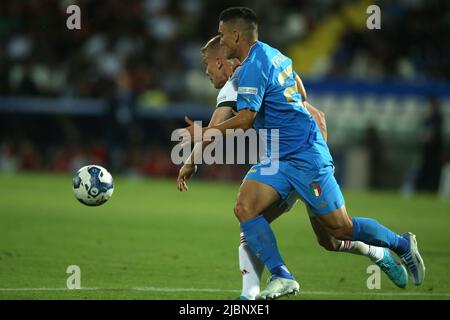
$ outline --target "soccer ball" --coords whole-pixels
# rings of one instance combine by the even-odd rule
[[[96,165],[87,165],[78,170],[73,179],[72,189],[77,200],[86,205],[91,206],[98,206],[109,200],[113,193],[114,188],[113,179],[110,173],[103,167]]]

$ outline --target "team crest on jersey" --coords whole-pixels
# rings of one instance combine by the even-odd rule
[[[319,183],[315,182],[314,182],[309,185],[310,187],[310,191],[313,196],[318,197],[321,195],[322,191]]]

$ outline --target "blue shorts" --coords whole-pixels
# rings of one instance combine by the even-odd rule
[[[275,174],[267,174],[269,167],[275,165],[272,163],[262,164],[260,163],[252,166],[244,178],[244,181],[248,179],[259,181],[272,187],[279,193],[282,202],[294,191],[298,193],[303,202],[311,208],[312,213],[317,214],[326,214],[342,207],[345,202],[339,186],[334,176],[334,167],[331,163],[320,167],[307,165],[308,166],[297,165],[287,160],[278,160],[278,169]]]

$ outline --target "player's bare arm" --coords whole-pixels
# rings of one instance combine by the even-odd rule
[[[248,109],[244,109],[237,112],[234,117],[215,125],[213,125],[203,129],[205,131],[212,128],[217,129],[225,136],[227,129],[243,129],[244,131],[250,129],[252,126],[255,118],[257,114],[257,112]]]
[[[295,79],[295,80],[297,84],[297,88],[299,92],[302,96],[305,101],[307,100],[307,95],[306,90],[301,79],[298,74],[296,74]]]
[[[326,124],[325,113],[324,113],[313,106],[309,103],[309,102],[305,101],[303,103],[305,107],[311,115],[315,121],[319,128],[325,141],[327,141],[327,128]]]
[[[195,159],[200,156],[200,154],[204,147],[212,141],[203,140],[203,141],[196,143],[190,155],[183,166],[180,168],[179,173],[177,180],[177,187],[179,191],[188,191],[187,181],[196,173],[197,167],[195,163]],[[219,107],[221,108],[216,108],[213,114],[209,123],[209,126],[213,126],[222,122],[232,117],[233,116],[232,107]]]
[[[325,141],[327,141],[327,129],[326,125],[325,114],[321,111],[316,108],[306,101],[307,99],[307,95],[306,90],[301,79],[298,75],[298,73],[295,77],[295,80],[297,84],[297,88],[299,92],[302,96],[305,101],[303,103],[305,107],[311,115],[315,121],[319,128]]]
[[[257,114],[257,112],[247,109],[243,109],[236,113],[234,117],[215,125],[210,126],[201,128],[202,132],[200,136],[194,136],[194,131],[197,131],[199,129],[195,129],[196,125],[193,120],[192,120],[185,116],[185,120],[189,126],[184,129],[180,134],[183,141],[197,142],[203,139],[205,132],[210,129],[216,129],[220,131],[224,136],[227,129],[240,129],[247,130],[251,128],[255,118]]]

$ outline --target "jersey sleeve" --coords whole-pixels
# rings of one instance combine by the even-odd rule
[[[238,111],[245,109],[247,109],[258,112],[261,106],[266,88],[268,80],[260,61],[247,61],[245,65],[241,69],[238,76],[238,90],[236,106]]]
[[[234,87],[232,81],[228,81],[220,91],[218,97],[217,95],[217,100],[216,107],[231,107],[236,110],[237,91]]]

